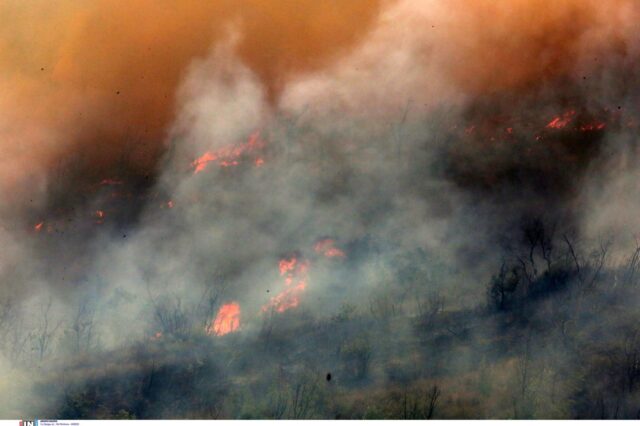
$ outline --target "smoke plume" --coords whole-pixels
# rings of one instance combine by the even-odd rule
[[[239,346],[263,334],[275,316],[297,310],[319,321],[341,315],[347,305],[374,312],[389,298],[406,308],[407,319],[419,314],[411,296],[443,292],[452,310],[476,312],[485,304],[486,284],[508,254],[520,249],[519,230],[542,218],[566,235],[591,241],[608,234],[624,240],[638,231],[633,188],[637,172],[634,135],[638,127],[638,22],[640,6],[630,0],[608,2],[565,0],[552,4],[542,0],[489,1],[275,1],[257,0],[200,2],[137,1],[134,5],[98,0],[91,2],[4,2],[0,9],[8,24],[0,30],[0,196],[0,233],[7,249],[0,255],[1,296],[16,310],[12,330],[39,330],[51,343],[17,351],[9,331],[1,335],[7,368],[23,373],[25,365],[42,365],[51,356],[51,375],[77,360],[82,335],[88,351],[102,354],[194,333],[208,341],[228,341]],[[8,407],[6,415],[61,405],[58,395]],[[39,310],[41,317],[21,323],[18,306]],[[93,327],[89,338],[79,330],[89,311]],[[73,382],[92,383],[100,368]],[[403,348],[384,347],[378,353],[399,355]],[[243,370],[236,367],[220,367],[229,377]],[[407,321],[396,332],[403,338],[409,335]],[[77,351],[69,350],[68,336],[76,336]]]

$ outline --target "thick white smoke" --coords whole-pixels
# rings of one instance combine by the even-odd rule
[[[75,319],[85,314],[77,307],[87,306],[96,325],[91,349],[111,350],[155,338],[169,314],[177,324],[203,333],[220,304],[234,300],[242,306],[242,332],[255,333],[266,319],[261,310],[283,287],[277,261],[291,255],[310,261],[309,279],[299,309],[307,316],[330,317],[347,302],[364,309],[381,294],[414,309],[416,292],[444,290],[454,306],[480,306],[486,291],[483,284],[499,262],[500,249],[490,245],[529,208],[545,204],[544,191],[514,188],[490,172],[517,163],[513,159],[536,143],[531,135],[524,144],[497,149],[486,140],[451,140],[469,124],[467,113],[489,98],[496,101],[495,109],[503,113],[510,98],[527,98],[510,113],[551,115],[566,106],[565,100],[548,95],[557,84],[552,66],[566,79],[597,69],[588,59],[621,39],[636,49],[629,27],[624,16],[601,21],[601,8],[590,1],[578,15],[578,31],[567,30],[565,22],[580,7],[565,1],[554,16],[544,11],[534,15],[543,32],[523,23],[526,11],[545,2],[515,2],[512,9],[481,1],[466,12],[444,3],[401,1],[388,5],[367,37],[334,62],[314,71],[289,75],[278,83],[281,93],[274,102],[268,86],[237,52],[244,33],[240,31],[213,46],[207,56],[191,62],[176,94],[175,118],[167,132],[167,152],[158,166],[158,178],[144,202],[144,209],[125,229],[108,226],[82,245],[81,261],[68,264],[82,280],[70,288],[47,284],[48,262],[33,267],[27,262],[32,252],[41,257],[51,247],[28,242],[31,234],[0,230],[8,248],[0,257],[3,274],[28,286],[7,286],[13,296],[42,311],[51,300],[51,345],[47,350],[64,362],[65,334]],[[573,210],[575,203],[588,211],[575,213],[582,234],[635,232],[636,220],[632,212],[638,201],[628,193],[635,176],[632,153],[623,155],[627,167],[622,175],[612,170],[621,163],[601,164],[594,172],[608,180],[603,186],[578,176],[568,184],[572,197],[553,193],[552,208]],[[207,153],[233,152],[256,136],[261,144],[233,156],[233,165],[212,160],[197,174],[193,162]],[[346,255],[331,260],[316,253],[314,244],[329,237]],[[606,71],[588,89],[603,94],[618,83]],[[497,47],[491,43],[506,39],[520,23],[524,35]],[[495,191],[474,191],[475,183],[484,179],[495,183]],[[78,236],[66,236],[70,257],[76,255]],[[456,271],[446,280],[436,279],[438,267]],[[617,150],[618,134],[602,142],[607,149]],[[490,165],[476,173],[476,159],[485,156]],[[459,169],[471,169],[471,185],[459,177]],[[587,105],[601,105],[578,88]],[[497,12],[495,28],[482,18]],[[492,108],[481,109],[480,116],[491,118]],[[449,164],[461,152],[462,166]],[[43,326],[38,318],[24,328]],[[504,48],[517,58],[502,57]],[[429,261],[417,264],[412,256]],[[531,55],[520,52],[531,47]],[[604,210],[590,207],[605,204]]]

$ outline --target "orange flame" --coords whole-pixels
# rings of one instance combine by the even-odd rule
[[[285,275],[286,273],[295,269],[297,263],[297,259],[296,257],[292,257],[289,259],[285,258],[280,260],[279,263],[279,267],[280,275]]]
[[[221,167],[231,167],[240,165],[242,155],[249,153],[254,152],[260,149],[264,146],[264,141],[259,136],[259,132],[253,132],[245,143],[232,147],[228,147],[222,148],[216,151],[208,151],[191,163],[195,174],[205,170],[210,162],[216,162]],[[265,162],[261,157],[254,160],[254,166],[260,166]]]
[[[221,336],[233,332],[237,331],[240,325],[240,308],[239,304],[235,302],[231,302],[220,307],[220,308],[216,317],[206,329],[206,334],[209,335],[213,334],[217,336]]]
[[[554,129],[561,129],[565,127],[570,123],[575,113],[574,109],[566,112],[561,116],[554,117],[546,126],[547,128]]]
[[[307,285],[308,273],[308,262],[299,260],[295,255],[291,257],[281,259],[278,263],[280,275],[284,277],[285,289],[271,299],[267,304],[262,307],[262,311],[266,312],[272,309],[280,313],[298,306],[300,302],[300,294],[305,291]]]
[[[38,223],[34,226],[34,230],[37,232],[39,232],[41,231],[44,224],[44,222],[40,222]]]
[[[592,123],[586,124],[580,127],[580,130],[584,132],[602,130],[606,127],[606,124],[601,122],[594,122],[596,123]]]
[[[314,250],[318,253],[323,255],[326,257],[333,258],[338,257],[343,258],[346,256],[343,250],[339,249],[340,248],[335,247],[335,241],[329,238],[327,238],[317,242],[314,246]]]
[[[280,313],[292,308],[296,308],[300,302],[300,294],[306,290],[306,284],[304,281],[300,281],[296,286],[287,288],[271,299],[269,303],[262,308],[263,312],[273,309]]]
[[[196,174],[206,169],[208,163],[216,160],[218,158],[214,154],[210,152],[207,152],[193,162],[192,165],[195,169],[193,174]]]

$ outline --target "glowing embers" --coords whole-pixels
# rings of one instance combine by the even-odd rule
[[[546,128],[553,129],[561,129],[566,127],[573,119],[575,115],[575,110],[570,110],[559,116],[554,117],[546,126]]]
[[[536,141],[560,141],[566,138],[574,138],[581,134],[598,133],[603,132],[619,120],[619,115],[606,108],[599,111],[591,111],[575,108],[569,108],[562,112],[558,112],[552,116],[541,117],[519,116],[504,113],[489,117],[482,117],[482,121],[473,124],[469,123],[464,127],[453,125],[458,137],[483,142],[511,143],[526,142],[531,137]]]
[[[329,258],[344,258],[345,256],[344,251],[336,247],[335,246],[335,241],[329,238],[325,238],[317,242],[314,247],[315,252]]]
[[[578,117],[575,110],[569,110],[559,116],[554,117],[546,126],[547,129],[553,129],[558,130],[567,128],[570,124],[575,123],[575,125],[571,126],[571,130],[577,130],[584,132],[600,131],[606,129],[606,123],[601,121],[595,120],[587,122],[584,122],[585,116]]]
[[[214,151],[208,151],[191,163],[191,165],[194,169],[194,174],[204,171],[211,163],[216,164],[220,167],[230,167],[237,166],[248,156],[255,153],[264,147],[265,143],[260,137],[259,132],[254,132],[246,142],[237,146],[227,147]],[[264,159],[259,156],[253,159],[253,164],[258,167],[264,164]]]
[[[580,127],[580,131],[586,132],[603,130],[606,126],[606,124],[602,122],[595,122],[591,123],[588,123],[581,126]]]
[[[98,224],[103,224],[104,222],[105,216],[105,212],[102,210],[96,210],[94,213],[94,217],[96,218],[95,223]]]
[[[308,269],[309,265],[307,261],[301,260],[296,254],[279,260],[279,268],[280,276],[284,278],[284,283],[285,287],[280,293],[273,297],[267,304],[262,307],[262,311],[265,312],[272,310],[281,313],[298,306],[300,302],[301,294],[306,290],[308,278]]]
[[[221,306],[216,317],[206,329],[206,334],[211,335],[222,336],[237,331],[240,325],[240,305],[234,301]]]
[[[192,165],[195,168],[194,173],[195,174],[204,170],[210,162],[215,161],[219,158],[211,152],[207,152],[193,162]]]
[[[33,226],[34,233],[38,233],[45,232],[49,234],[53,233],[55,229],[53,224],[47,221],[45,224],[45,221],[41,221],[37,223]]]

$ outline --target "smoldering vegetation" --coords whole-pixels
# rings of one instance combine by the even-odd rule
[[[331,145],[326,136],[305,125],[302,118],[275,120],[262,130],[264,163],[256,167],[253,151],[244,153],[233,168],[212,163],[195,175],[191,166],[170,168],[156,190],[160,195],[132,222],[103,223],[87,244],[90,258],[96,259],[83,283],[60,283],[41,293],[50,296],[17,301],[5,297],[2,320],[3,351],[11,387],[26,399],[7,399],[7,417],[20,413],[65,418],[633,418],[637,416],[640,343],[637,335],[640,252],[629,235],[584,237],[575,211],[567,207],[580,176],[553,191],[545,186],[522,192],[522,197],[541,196],[553,207],[540,217],[536,205],[516,195],[518,185],[535,184],[535,175],[513,176],[479,190],[451,179],[456,161],[449,148],[459,139],[475,140],[472,133],[443,126],[442,114],[432,121],[411,119],[376,134],[340,133],[367,139],[368,147],[352,152],[349,144]],[[293,254],[309,261],[308,282],[297,306],[287,310],[261,309],[285,286],[277,262]],[[221,337],[208,332],[219,308],[233,299],[241,305],[240,328]],[[433,200],[415,208],[424,215],[400,224],[384,218],[403,215],[405,195]],[[583,138],[605,145],[605,135],[569,130],[546,134],[560,144]],[[330,238],[345,256],[328,257],[314,250],[314,243]],[[384,142],[403,130],[416,145],[401,152]],[[37,234],[41,244],[59,244],[56,233]],[[497,218],[493,216],[496,208],[511,209]]]
[[[55,167],[44,198],[34,196],[18,214],[8,209],[0,229],[7,251],[1,256],[0,329],[0,413],[3,417],[143,419],[147,418],[400,419],[469,418],[639,418],[640,347],[639,324],[640,267],[635,190],[638,114],[638,48],[627,21],[636,9],[620,1],[627,14],[604,19],[598,4],[566,2],[553,13],[535,14],[534,24],[524,24],[537,1],[516,2],[507,13],[491,2],[476,2],[470,13],[397,2],[386,8],[372,31],[353,51],[317,72],[289,76],[274,87],[243,53],[242,35],[232,31],[200,59],[192,60],[177,90],[175,112],[161,160],[145,173],[132,172],[126,152],[107,175],[87,181],[83,159],[72,157]],[[493,45],[516,28],[522,36],[505,45]],[[490,32],[483,22],[485,16],[497,16]],[[495,57],[508,75],[496,77]],[[413,30],[399,33],[391,18]],[[471,44],[465,27],[481,35]],[[441,25],[448,30],[426,36]]]
[[[319,306],[311,300],[283,313],[268,312],[236,332],[218,337],[204,334],[212,311],[171,298],[158,302],[141,301],[149,312],[134,325],[150,330],[145,338],[109,350],[103,345],[98,310],[89,303],[79,305],[68,315],[54,315],[49,306],[44,306],[35,325],[28,328],[9,303],[3,306],[3,353],[8,361],[12,389],[28,389],[27,412],[67,418],[633,418],[637,417],[640,343],[637,330],[638,248],[615,260],[613,242],[586,243],[536,222],[524,225],[513,238],[520,244],[506,256],[490,279],[473,283],[483,294],[474,304],[464,307],[440,283],[453,281],[456,274],[424,253],[405,254],[386,270],[393,281],[372,287],[364,298]],[[22,367],[35,368],[38,374],[21,376]]]

